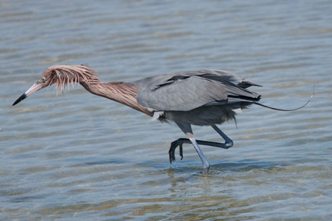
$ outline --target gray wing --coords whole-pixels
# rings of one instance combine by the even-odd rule
[[[245,101],[251,101],[259,99],[259,95],[253,92],[248,91],[246,88],[253,85],[260,86],[247,81],[241,81],[235,76],[227,72],[215,70],[199,70],[201,71],[185,72],[181,72],[170,74],[157,76],[143,79],[134,83],[138,86],[138,92],[137,99],[140,104],[146,107],[162,111],[187,111],[206,105],[220,105],[230,103]]]

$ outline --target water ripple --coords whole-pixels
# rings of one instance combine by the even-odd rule
[[[0,1],[0,89],[0,146],[2,153],[0,157],[0,220],[241,220],[330,220],[332,199],[331,120],[332,105],[331,58],[332,45],[331,36],[332,4],[328,1],[248,1],[244,2],[196,1],[192,3],[168,1],[153,2],[149,1],[81,1],[32,1],[26,4],[21,1]],[[191,145],[184,145],[184,159],[168,164],[168,149],[171,141],[183,135],[173,124],[160,124],[137,112],[105,99],[94,97],[79,86],[56,97],[53,89],[44,90],[30,97],[17,106],[11,107],[12,102],[39,78],[41,72],[47,67],[56,63],[75,64],[87,64],[96,69],[103,81],[130,81],[161,73],[202,68],[219,68],[233,71],[241,77],[263,85],[255,90],[263,95],[262,103],[287,109],[300,106],[312,95],[315,86],[315,95],[308,106],[296,112],[281,113],[254,106],[238,115],[237,124],[227,123],[220,127],[235,141],[234,147],[228,150],[207,147],[203,149],[212,165],[209,175],[202,174],[200,161]],[[221,140],[210,127],[193,128],[198,138],[217,141]]]

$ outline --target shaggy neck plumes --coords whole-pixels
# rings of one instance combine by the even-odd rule
[[[88,67],[83,65],[56,65],[48,68],[43,74],[43,79],[47,79],[47,85],[55,84],[58,92],[62,92],[67,85],[78,83],[82,85],[85,89],[94,94],[100,96],[119,102],[144,113],[151,116],[153,115],[151,111],[149,111],[144,107],[139,104],[136,99],[137,91],[137,87],[133,84],[129,83],[117,82],[104,83],[99,80],[95,71]]]
[[[62,93],[64,89],[66,86],[84,82],[88,84],[90,84],[100,82],[95,71],[92,69],[86,66],[82,65],[53,65],[55,66],[50,66],[43,74],[44,78],[47,79],[47,83],[48,85],[55,84],[58,93]]]

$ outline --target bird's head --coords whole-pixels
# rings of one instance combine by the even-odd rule
[[[41,78],[37,81],[24,93],[13,103],[13,107],[15,105],[29,96],[43,88],[47,87],[54,84],[57,88],[57,92],[62,92],[66,85],[71,84],[86,82],[86,83],[90,83],[99,81],[97,76],[95,72],[87,66],[81,65],[54,65],[46,69],[42,74]]]

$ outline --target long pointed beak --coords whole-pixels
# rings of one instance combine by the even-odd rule
[[[36,83],[34,84],[24,93],[11,105],[13,106],[17,104],[23,100],[27,97],[34,93],[44,87],[42,86],[44,85]]]

